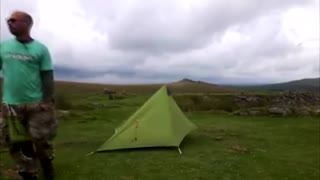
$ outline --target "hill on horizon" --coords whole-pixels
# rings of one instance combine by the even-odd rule
[[[135,93],[152,93],[159,89],[161,86],[165,85],[172,90],[173,93],[236,93],[242,91],[303,91],[320,92],[320,78],[306,78],[287,82],[271,84],[261,85],[219,85],[206,82],[202,81],[197,81],[186,78],[173,82],[164,83],[142,84],[125,84],[97,83],[81,82],[77,82],[58,80],[55,81],[56,92],[70,92],[97,91],[101,91],[101,92],[105,89],[118,92]],[[2,85],[2,78],[0,78],[0,88]]]
[[[142,84],[114,84],[92,83],[75,82],[63,81],[56,81],[56,87],[57,91],[77,91],[77,89],[80,91],[103,91],[104,89],[112,91],[130,93],[152,93],[156,91],[164,85],[165,85],[174,93],[234,93],[238,91],[232,88],[222,87],[217,85],[204,82],[200,81],[196,81],[186,78],[179,81],[166,83]]]
[[[259,91],[300,91],[319,92],[320,90],[320,78],[306,78],[302,79],[296,80],[280,83],[269,84],[263,85],[250,85],[244,86],[246,85],[240,86],[224,86],[222,87],[227,87],[244,90]]]

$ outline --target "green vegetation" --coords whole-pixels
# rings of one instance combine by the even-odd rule
[[[59,133],[55,142],[56,152],[56,158],[54,162],[56,167],[58,180],[81,179],[85,180],[114,179],[118,180],[181,179],[185,180],[192,179],[262,179],[291,179],[295,180],[312,179],[319,179],[320,125],[319,118],[310,116],[298,117],[246,117],[234,116],[224,111],[218,112],[199,112],[199,110],[214,106],[223,109],[234,106],[227,100],[230,96],[226,93],[199,95],[174,93],[175,98],[186,114],[199,128],[185,138],[181,147],[183,154],[179,154],[178,150],[174,148],[154,148],[106,152],[85,156],[94,150],[113,134],[115,128],[136,111],[150,96],[152,92],[138,95],[133,91],[117,94],[115,100],[109,100],[107,95],[102,94],[102,86],[87,86],[76,84],[71,85],[66,83],[62,89],[59,83],[57,98],[57,107],[68,111],[58,112],[60,125]],[[0,165],[1,179],[14,179],[14,166],[7,153],[3,151],[0,155]],[[210,100],[206,105],[202,98]],[[199,108],[197,104],[204,107]],[[194,108],[188,111],[190,107]]]
[[[199,128],[186,137],[181,147],[183,154],[179,154],[176,148],[153,148],[107,152],[86,156],[98,147],[113,134],[115,128],[129,117],[155,92],[160,88],[162,84],[146,85],[110,85],[60,82],[56,82],[56,104],[60,125],[58,137],[55,142],[56,152],[55,164],[59,180],[76,179],[121,179],[125,180],[148,179],[297,179],[319,179],[319,158],[320,148],[319,141],[320,125],[318,117],[308,116],[294,117],[248,116],[244,117],[231,115],[232,113],[244,108],[252,111],[262,109],[270,105],[270,100],[279,94],[266,91],[258,94],[254,92],[241,92],[228,88],[223,88],[215,85],[187,80],[168,84],[178,105]],[[0,167],[1,179],[14,179],[15,175],[14,166],[6,151],[2,149],[0,155]],[[252,103],[240,105],[236,103],[234,98],[245,95]],[[116,92],[110,100],[108,95],[102,92],[106,89]],[[318,105],[304,108],[317,109]],[[258,97],[259,101],[254,100]]]

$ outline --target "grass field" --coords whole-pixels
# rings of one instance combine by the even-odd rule
[[[184,139],[181,148],[183,153],[181,156],[176,148],[156,148],[129,150],[98,153],[91,156],[85,156],[97,148],[113,134],[115,128],[125,120],[145,102],[149,96],[131,96],[127,98],[110,101],[105,96],[99,95],[77,94],[72,96],[73,106],[70,110],[70,114],[59,118],[60,127],[58,135],[55,141],[56,157],[54,162],[57,173],[57,180],[98,180],[102,179],[113,180],[160,180],[169,179],[198,180],[217,179],[222,180],[249,179],[272,180],[276,179],[315,180],[319,179],[320,154],[319,135],[319,118],[310,116],[300,117],[240,117],[222,113],[199,112],[185,113],[199,128]],[[7,153],[3,152],[0,156],[1,179],[8,180],[13,178],[12,170],[14,166]],[[105,103],[104,107],[95,107],[89,104],[94,102]]]

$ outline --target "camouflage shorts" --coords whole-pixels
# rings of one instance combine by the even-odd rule
[[[43,110],[40,108],[39,104],[35,103],[34,104],[18,105],[3,105],[2,110],[2,118],[0,121],[0,141],[4,144],[9,147],[10,154],[17,166],[20,172],[29,172],[36,173],[38,170],[37,160],[52,160],[54,156],[53,151],[53,147],[52,142],[57,133],[57,128],[58,124],[56,119],[54,106],[52,105],[49,109]],[[8,126],[5,119],[9,118],[11,110],[14,110],[16,115],[27,132],[31,140],[32,141],[20,144],[10,144],[9,142],[10,136],[8,132]]]

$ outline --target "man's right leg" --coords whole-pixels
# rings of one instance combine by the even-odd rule
[[[4,105],[2,111],[2,115],[3,121],[1,126],[2,128],[2,134],[6,144],[9,148],[9,152],[12,159],[15,163],[20,176],[21,176],[26,180],[30,179],[33,180],[37,179],[38,167],[36,159],[36,155],[31,141],[26,142],[17,144],[12,144],[10,143],[10,139],[8,131],[8,124],[7,122],[10,117],[9,109],[5,106]],[[21,116],[20,112],[17,108],[13,108],[15,109],[18,116]]]
[[[34,151],[32,142],[28,141],[20,144],[15,144],[9,145],[9,151],[12,158],[17,166],[18,172],[21,177],[25,180],[36,180],[37,178],[38,170],[38,166],[37,164],[35,151]]]

